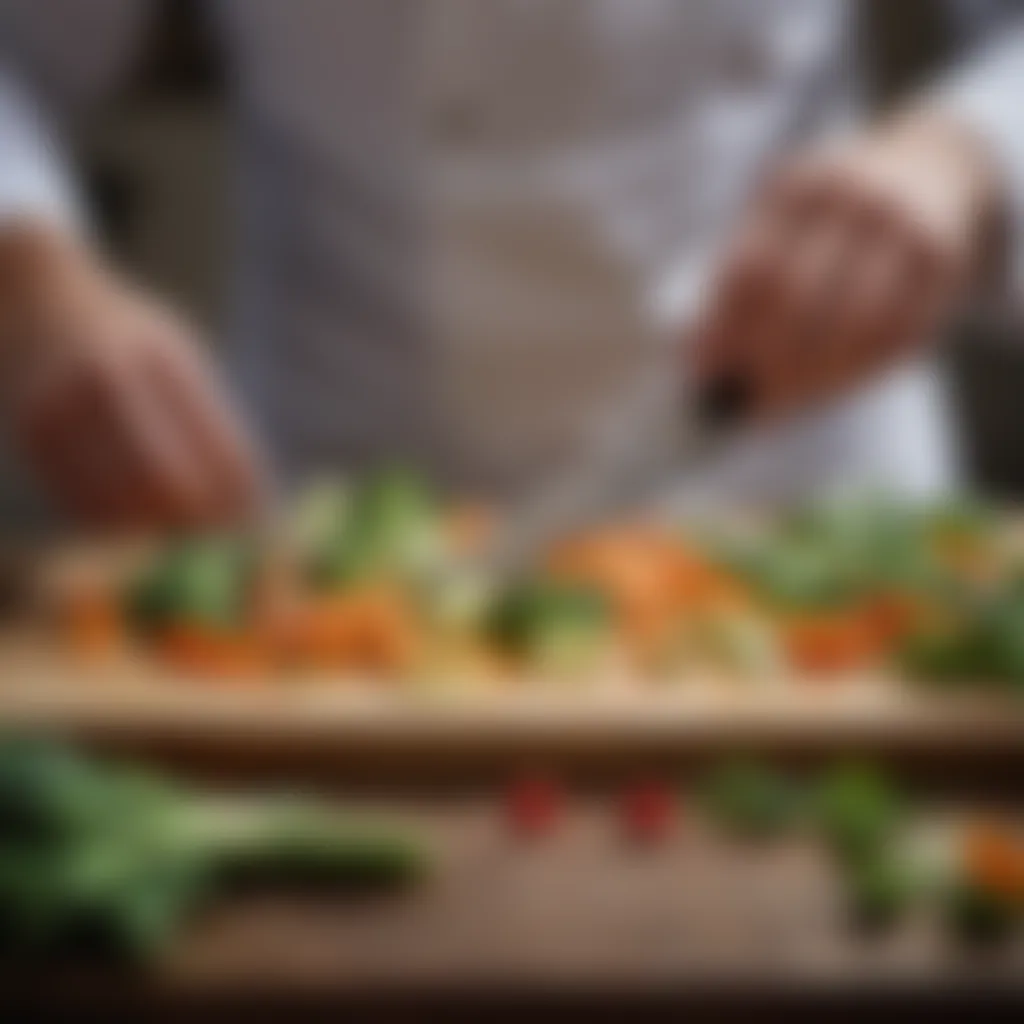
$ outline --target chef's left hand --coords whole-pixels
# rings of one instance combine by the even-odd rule
[[[982,146],[967,130],[936,115],[918,114],[794,160],[768,183],[739,227],[711,289],[696,328],[696,365],[703,379],[742,379],[759,415],[771,416],[834,396],[896,362],[931,337],[977,277],[1000,205],[998,185]]]

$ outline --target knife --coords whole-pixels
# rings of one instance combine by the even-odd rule
[[[498,583],[522,575],[554,542],[576,530],[606,519],[628,505],[648,505],[661,489],[678,485],[680,479],[707,464],[735,439],[754,403],[753,390],[745,378],[728,373],[699,384],[680,387],[677,375],[662,368],[635,387],[610,422],[601,425],[571,469],[531,490],[505,516],[490,544],[473,558],[475,570]]]

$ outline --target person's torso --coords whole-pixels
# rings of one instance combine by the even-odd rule
[[[681,331],[687,298],[759,173],[791,143],[843,120],[853,105],[848,5],[838,0],[351,0],[221,0],[223,38],[234,67],[240,167],[239,361],[247,390],[280,455],[295,470],[404,458],[424,459],[457,481],[485,485],[519,483],[568,457],[600,417]],[[819,460],[834,466],[844,445],[864,448],[864,431],[821,422],[799,429],[837,450]],[[762,447],[783,469],[794,441],[782,437]]]

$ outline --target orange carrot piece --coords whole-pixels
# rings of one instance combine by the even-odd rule
[[[410,603],[401,593],[389,587],[369,586],[310,602],[295,615],[282,641],[285,656],[304,664],[327,668],[362,670],[384,673],[400,672],[412,666],[420,649],[420,628]]]
[[[125,633],[125,626],[121,609],[115,593],[96,588],[79,592],[70,597],[64,611],[64,624],[67,638],[72,649],[76,654],[90,659],[108,655],[122,645]]]
[[[168,627],[157,636],[155,644],[159,656],[169,666],[182,672],[222,679],[259,676],[270,668],[271,662],[268,651],[257,635],[244,630],[220,630],[195,624],[179,624]]]
[[[964,841],[964,867],[970,881],[990,892],[1017,900],[1024,900],[1024,841],[1020,835],[997,823],[985,822],[975,824],[967,829]]]
[[[856,612],[801,616],[784,623],[781,628],[783,645],[790,663],[799,670],[810,673],[829,673],[847,671],[868,665],[880,655],[882,649],[864,617]]]

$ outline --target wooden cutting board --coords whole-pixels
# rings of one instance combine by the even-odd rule
[[[584,762],[607,762],[659,756],[680,757],[697,751],[762,748],[798,753],[855,750],[985,757],[1024,756],[1024,705],[1007,698],[930,693],[874,675],[828,681],[744,680],[699,675],[677,683],[641,685],[624,677],[556,684],[533,680],[516,686],[420,685],[393,687],[345,677],[210,682],[169,674],[141,655],[122,654],[88,662],[56,647],[52,639],[23,629],[0,634],[0,725],[60,730],[107,743],[131,747],[156,745],[228,755],[300,758],[341,765],[412,763],[430,767],[478,765],[494,761],[568,759]]]

